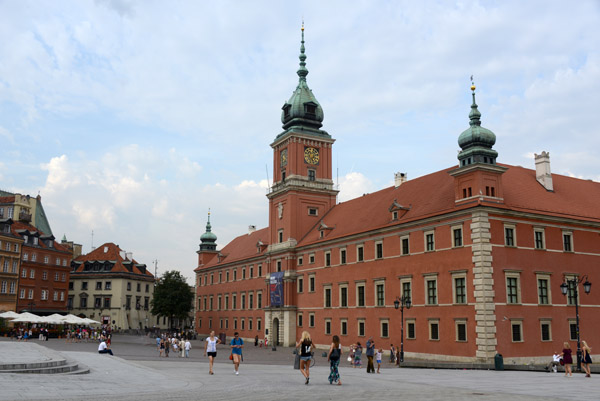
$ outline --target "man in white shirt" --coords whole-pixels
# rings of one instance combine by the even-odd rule
[[[106,343],[104,338],[102,338],[98,348],[98,353],[100,354],[104,354],[109,353],[107,354],[113,355],[113,354],[112,350],[109,349]]]
[[[184,347],[185,347],[185,357],[188,358],[189,358],[189,352],[191,348],[191,343],[189,339],[186,339]]]
[[[546,366],[545,370],[548,372],[550,372],[550,367],[554,373],[557,373],[558,366],[560,365],[561,354],[560,354],[557,352],[555,352],[553,356],[553,360]]]

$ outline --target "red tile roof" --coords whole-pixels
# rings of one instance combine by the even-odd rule
[[[398,223],[405,223],[472,207],[478,203],[462,204],[455,204],[454,179],[448,172],[458,167],[453,167],[408,181],[397,187],[391,187],[338,204],[322,217],[322,221],[331,229],[324,239],[320,238],[318,225],[299,240],[298,246],[302,246],[370,231],[396,224],[392,219],[390,208],[395,202],[408,209],[405,213],[400,209]],[[600,222],[600,183],[552,173],[554,192],[548,191],[536,181],[536,171],[517,166],[500,165],[508,169],[502,176],[504,203],[495,207],[523,212]],[[267,244],[268,228],[264,228],[249,235],[243,235],[236,238],[224,247],[221,252],[225,256],[224,263],[241,260],[257,256],[256,243],[260,240]],[[204,267],[218,265],[216,257]]]
[[[19,235],[16,230],[27,230],[31,233],[36,232],[40,233],[41,237],[48,235],[34,226],[30,224],[19,221],[13,221],[11,228],[13,235]],[[58,241],[54,240],[53,248],[48,248],[43,241],[39,241],[38,246],[44,249],[51,250],[55,250],[71,254],[71,251],[69,249],[62,245]],[[26,243],[24,246],[28,246]]]
[[[221,259],[221,263],[228,263],[258,256],[264,253],[268,244],[268,228],[264,228],[251,233],[239,236],[234,239],[223,248],[220,252],[224,258]],[[204,268],[220,264],[217,256],[201,268]],[[261,253],[257,252],[257,243],[260,241],[265,245],[261,247]]]
[[[130,273],[148,276],[149,277],[154,277],[152,273],[146,269],[143,271],[135,265],[139,264],[136,260],[132,258],[132,271],[130,272],[123,263],[129,260],[120,256],[122,251],[119,246],[113,243],[105,243],[87,254],[78,257],[73,261],[77,262],[81,262],[81,264],[75,271],[78,273],[84,273],[84,262],[89,261],[111,261],[116,262],[110,272],[111,273]]]

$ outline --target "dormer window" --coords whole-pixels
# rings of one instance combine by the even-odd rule
[[[308,103],[306,104],[305,105],[305,113],[307,114],[316,115],[316,108],[317,110],[316,104],[312,103]]]
[[[392,220],[397,220],[398,218],[398,213],[397,211],[393,211],[392,214]]]
[[[286,119],[290,117],[290,113],[291,105],[287,104],[285,104],[282,109],[283,109],[284,118]]]
[[[38,245],[39,243],[39,239],[37,237],[33,237],[33,245]]]

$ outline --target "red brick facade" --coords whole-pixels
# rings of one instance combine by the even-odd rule
[[[196,287],[196,327],[199,333],[239,331],[244,338],[265,338],[289,346],[307,329],[317,344],[328,345],[333,334],[340,335],[343,346],[374,337],[377,348],[400,344],[400,311],[394,308],[395,299],[404,295],[411,298],[412,308],[404,310],[404,349],[409,356],[463,361],[490,360],[499,352],[506,358],[548,357],[566,341],[573,341],[575,314],[572,297],[561,295],[560,286],[566,278],[586,278],[593,283],[600,283],[597,267],[600,263],[600,183],[547,173],[554,187],[549,189],[534,170],[496,163],[491,146],[495,141],[492,131],[485,159],[470,158],[467,151],[461,165],[411,180],[402,180],[394,186],[338,204],[332,182],[331,150],[334,140],[322,131],[310,133],[288,126],[273,142],[274,182],[269,195],[269,227],[239,236],[219,251],[199,251]],[[580,286],[579,295],[582,339],[589,338],[600,328],[600,321],[596,319],[600,296],[598,289],[586,295]],[[277,271],[283,271],[284,306],[270,306],[270,277]],[[473,95],[471,125],[476,133],[480,116]]]

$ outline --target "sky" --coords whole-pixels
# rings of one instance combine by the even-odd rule
[[[267,190],[273,175],[271,143],[282,130],[281,108],[296,86],[302,19],[305,24],[308,83],[325,112],[324,128],[336,141],[333,148],[334,175],[341,202],[393,185],[394,172],[405,172],[410,180],[457,164],[458,137],[467,127],[471,101],[470,78],[473,74],[482,124],[497,135],[498,162],[534,169],[533,154],[549,151],[552,173],[599,181],[600,34],[600,1],[308,1],[134,1],[126,0],[20,1],[0,0],[0,190],[40,196],[55,236],[82,244],[84,253],[106,242],[114,242],[152,270],[157,260],[158,274],[177,269],[193,284],[200,235],[205,232],[208,209],[219,249],[252,226],[266,227],[268,215]]]

